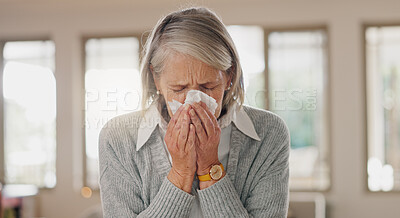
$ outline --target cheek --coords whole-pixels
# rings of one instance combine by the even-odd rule
[[[183,104],[185,99],[185,95],[180,93],[175,93],[174,91],[167,89],[166,88],[163,92],[163,96],[165,99],[168,112],[170,117],[174,116],[173,115],[169,105],[168,102],[173,102],[171,101],[176,100]]]
[[[218,105],[218,106],[215,112],[216,117],[218,117],[220,113],[222,108],[222,104],[224,93],[224,89],[222,88],[223,89],[214,90],[210,93],[208,94],[215,99]]]
[[[179,103],[184,103],[185,97],[185,92],[177,92],[179,93],[172,91],[174,90],[166,89],[164,93],[164,97],[167,101],[171,101],[175,100],[181,102]]]
[[[185,95],[184,92],[175,92],[167,86],[165,81],[163,80],[160,81],[160,86],[161,92],[163,96],[167,103],[168,102],[174,100],[176,100],[182,103],[183,103],[185,99]]]
[[[208,94],[216,100],[218,104],[222,103],[222,102],[224,91],[223,89],[217,89],[219,90],[214,90],[210,93],[206,93]]]

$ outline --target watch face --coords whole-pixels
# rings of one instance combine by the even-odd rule
[[[221,178],[222,176],[222,169],[220,165],[214,165],[210,170],[210,175],[213,180],[217,180]]]

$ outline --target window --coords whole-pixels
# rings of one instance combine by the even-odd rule
[[[291,148],[290,163],[292,167],[290,183],[292,189],[325,190],[329,187],[329,174],[327,136],[326,92],[325,79],[327,71],[327,57],[326,53],[327,43],[325,31],[321,30],[313,31],[282,31],[270,32],[268,38],[268,53],[269,109],[278,114],[286,121],[290,130],[291,138]]]
[[[327,64],[327,38],[324,29],[297,31],[264,31],[261,27],[247,26],[230,26],[228,29],[237,47],[241,61],[244,74],[246,95],[246,104],[269,110],[277,114],[285,120],[289,128],[291,136],[290,175],[290,190],[327,190],[330,185],[330,174],[328,157],[327,100],[326,86]],[[267,69],[264,62],[268,62]]]
[[[245,101],[244,103],[252,106],[265,109],[266,107],[266,99],[265,72],[264,74],[265,66],[264,31],[261,27],[255,26],[228,26],[228,30],[234,42],[238,52],[242,67],[244,80],[245,94]]]
[[[98,138],[101,130],[105,123],[113,117],[140,109],[141,85],[141,79],[139,73],[139,40],[134,37],[122,37],[118,38],[94,38],[88,39],[85,43],[86,60],[85,87],[86,92],[85,97],[85,138],[86,146],[85,165],[86,185],[92,188],[98,188]]]
[[[5,182],[9,184],[33,184],[43,188],[53,188],[56,184],[56,171],[55,167],[56,153],[56,82],[53,74],[55,62],[55,44],[51,41],[19,41],[17,42],[5,42],[3,50],[3,61],[4,65],[3,76],[4,120],[4,144],[5,166]]]
[[[400,82],[400,26],[368,26],[365,31],[366,47],[366,79],[367,111],[368,161],[367,165],[368,179],[368,187],[370,191],[400,191]]]

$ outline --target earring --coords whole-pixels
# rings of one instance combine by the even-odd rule
[[[233,84],[232,83],[231,81],[230,84],[227,90],[228,92],[230,90]]]
[[[160,95],[160,91],[158,89],[156,92],[157,95]]]

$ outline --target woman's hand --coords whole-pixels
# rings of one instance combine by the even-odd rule
[[[221,130],[217,121],[214,115],[210,112],[205,103],[201,102],[199,103],[195,103],[191,106],[194,108],[189,111],[192,122],[195,126],[197,146],[196,145],[197,157],[197,175],[204,175],[208,173],[212,165],[220,163],[218,157],[218,146],[219,146]]]
[[[189,193],[191,192],[192,185],[195,173],[196,173],[196,160],[195,137],[195,130],[194,126],[190,122],[190,118],[188,114],[189,109],[191,108],[190,105],[186,105],[180,107],[177,112],[173,115],[168,125],[164,141],[166,144],[171,156],[173,164],[171,170],[168,175],[168,179],[175,185],[179,188]]]

